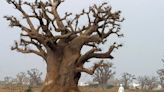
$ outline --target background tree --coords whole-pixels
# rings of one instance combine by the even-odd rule
[[[150,89],[151,90],[156,87],[157,87],[158,83],[157,80],[158,79],[154,76],[149,77],[151,76],[145,76],[145,79],[146,89]]]
[[[146,85],[146,81],[145,83],[146,77],[147,76],[139,76],[137,79],[137,80],[139,83],[141,87],[141,89],[145,89],[144,88]]]
[[[158,77],[159,75],[160,82],[159,82],[163,89],[164,87],[164,67],[160,69],[157,71]],[[164,60],[161,61],[164,63]]]
[[[25,72],[21,72],[16,75],[17,83],[18,86],[28,85],[29,83],[29,78],[28,78],[26,73]]]
[[[4,84],[5,88],[11,88],[12,84],[12,80],[13,78],[9,76],[5,76],[7,77],[4,77]]]
[[[21,72],[16,75],[17,85],[18,89],[19,87],[20,92],[23,92],[25,90],[25,86],[29,85],[29,79],[26,74],[25,72]]]
[[[38,86],[42,84],[42,82],[41,78],[42,72],[41,73],[38,69],[34,68],[32,69],[27,71],[27,73],[30,77],[30,85],[33,86]]]
[[[58,7],[65,1],[61,0],[35,0],[35,2],[28,2],[21,0],[7,0],[8,3],[14,5],[15,9],[19,11],[22,17],[23,18],[17,18],[13,16],[4,16],[10,23],[10,27],[16,27],[20,28],[20,41],[15,41],[15,45],[11,49],[19,52],[26,53],[33,53],[37,55],[42,57],[45,61],[47,65],[47,73],[45,82],[43,87],[42,92],[79,92],[77,85],[82,72],[84,72],[92,75],[97,67],[101,66],[102,62],[95,64],[91,70],[83,66],[87,62],[91,62],[90,58],[104,59],[104,58],[108,59],[112,59],[113,57],[111,54],[115,48],[122,46],[113,42],[107,51],[102,51],[99,45],[101,44],[105,44],[108,39],[107,39],[110,35],[114,34],[118,36],[118,37],[123,36],[120,32],[120,22],[124,21],[120,16],[120,11],[113,12],[110,6],[106,3],[101,4],[100,6],[94,5],[87,10],[82,10],[82,12],[74,16],[70,13],[66,12],[64,16],[59,15]],[[80,26],[80,20],[83,15],[88,22],[84,24],[86,25]],[[81,52],[82,48],[84,48],[89,51],[83,53]],[[33,12],[28,12],[25,10],[30,10]]]
[[[95,70],[95,72],[93,76],[93,78],[94,76],[93,81],[98,82],[100,86],[104,88],[107,87],[107,83],[110,78],[116,73],[114,72],[113,72],[111,68],[112,68],[113,64],[111,63],[103,63],[103,66],[99,67]]]
[[[129,88],[129,83],[131,83],[135,78],[135,76],[129,73],[125,73],[127,72],[123,73],[121,80],[122,81],[125,88]]]

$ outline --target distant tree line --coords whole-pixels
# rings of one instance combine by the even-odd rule
[[[90,83],[90,85],[98,87],[106,88],[110,85],[109,84],[113,86],[119,86],[119,84],[123,84],[126,89],[132,88],[132,87],[136,89],[147,90],[151,90],[156,89],[158,88],[162,90],[163,88],[164,90],[164,66],[160,69],[157,70],[157,75],[159,76],[152,76],[144,75],[136,77],[135,75],[125,72],[121,75],[121,78],[117,79],[118,78],[114,78],[115,73],[112,68],[113,68],[113,64],[111,63],[103,63],[103,66],[100,67],[95,70],[93,77],[93,83]],[[164,60],[161,61],[164,63]],[[137,86],[134,86],[135,85]]]
[[[38,87],[42,85],[42,81],[41,77],[42,75],[42,71],[41,73],[38,69],[34,68],[32,69],[31,69],[26,72],[22,72],[18,73],[15,77],[12,77],[8,76],[4,77],[4,80],[0,81],[0,85],[5,88],[16,88],[16,87],[20,89],[20,90],[24,90],[25,88],[23,87],[26,87],[27,89],[28,86],[33,87]]]

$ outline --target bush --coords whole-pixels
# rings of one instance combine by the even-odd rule
[[[25,92],[33,92],[32,89],[31,85],[30,87],[29,85],[28,90],[27,88]]]
[[[112,85],[107,85],[106,88],[109,89],[115,87]]]

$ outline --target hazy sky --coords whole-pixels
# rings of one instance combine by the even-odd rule
[[[122,33],[124,33],[125,37],[120,39],[122,40],[119,42],[122,42],[124,46],[123,47],[119,49],[114,51],[113,54],[115,58],[115,59],[111,61],[113,62],[116,69],[115,69],[117,77],[118,77],[124,72],[128,72],[132,74],[139,75],[152,75],[156,74],[156,70],[162,67],[162,64],[161,59],[164,58],[164,4],[163,6],[164,2],[163,0],[107,0],[110,4],[114,10],[121,10],[122,12],[122,16],[126,19],[122,24]],[[19,37],[18,30],[8,27],[8,22],[2,17],[5,15],[11,15],[16,14],[16,13],[12,6],[8,5],[5,1],[6,0],[0,0],[0,32],[1,30],[0,37],[0,79],[1,79],[5,76],[15,76],[18,72],[25,71],[31,68],[37,68],[41,71],[45,73],[46,66],[43,60],[39,57],[32,54],[30,55],[24,55],[15,51],[11,51],[10,48],[13,44],[15,39],[16,40],[20,38]],[[70,11],[68,12],[74,11],[74,13],[78,12],[82,9],[88,7],[94,3],[100,3],[105,0],[66,0],[66,2],[61,6],[60,13],[64,13],[66,11]],[[84,75],[81,80],[88,81],[88,79],[84,77],[88,75]]]

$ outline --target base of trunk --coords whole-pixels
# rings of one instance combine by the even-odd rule
[[[80,92],[79,88],[78,87],[78,81],[81,75],[81,73],[69,73],[62,75],[60,73],[60,77],[58,74],[58,76],[53,78],[51,77],[52,78],[47,77],[41,92]],[[49,72],[48,74],[50,74]]]
[[[67,86],[63,87],[65,86],[59,86],[55,84],[50,84],[52,85],[46,85],[42,88],[41,92],[80,92],[79,88],[77,87]]]

